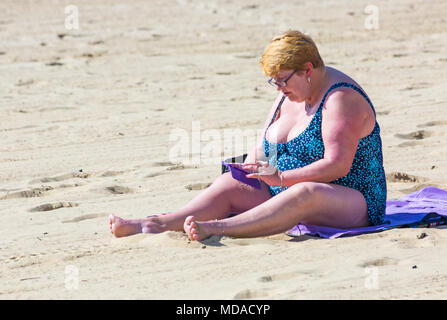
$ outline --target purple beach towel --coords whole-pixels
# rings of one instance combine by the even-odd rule
[[[340,229],[313,225],[299,224],[285,233],[288,235],[294,237],[306,235],[318,236],[324,238],[336,238],[344,236],[353,236],[366,233],[378,232],[395,228],[412,227],[431,227],[447,223],[447,191],[430,186],[405,196],[397,200],[391,200],[386,202],[386,210],[383,224],[374,226],[358,228],[344,229]]]

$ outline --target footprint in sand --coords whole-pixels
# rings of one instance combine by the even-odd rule
[[[132,189],[127,187],[115,185],[116,186],[111,186],[106,188],[106,190],[114,194],[127,194],[136,192]]]
[[[157,167],[168,167],[164,169],[167,171],[182,170],[190,168],[197,168],[197,166],[192,166],[184,165],[183,163],[179,162],[180,163],[175,163],[168,161],[162,161],[160,162],[155,162],[151,165]],[[165,174],[167,172],[163,171],[161,171],[157,172],[151,173],[146,176],[146,178],[150,178]]]
[[[86,184],[84,183],[64,183],[59,185],[58,184],[57,188],[71,188],[83,186]]]
[[[104,43],[104,41],[102,40],[98,40],[96,41],[92,41],[88,43],[91,45],[105,44]]]
[[[165,173],[163,172],[156,172],[148,174],[145,178],[151,178],[162,175]]]
[[[159,162],[155,162],[151,165],[156,166],[172,166],[177,164],[169,161],[161,161]]]
[[[408,183],[421,182],[426,181],[427,179],[408,174],[401,172],[392,172],[385,175],[388,182],[410,182]]]
[[[447,125],[447,121],[441,120],[439,121],[435,121],[425,122],[427,123],[417,125],[417,127],[427,127],[438,126]]]
[[[205,182],[207,183],[197,183],[189,184],[184,186],[185,188],[191,191],[192,190],[202,190],[207,188],[213,183],[209,182]]]
[[[169,171],[178,170],[182,170],[190,168],[197,168],[197,166],[187,165],[181,164],[183,163],[179,163],[173,166],[171,166],[169,167],[165,169]]]
[[[260,282],[269,282],[285,280],[290,280],[304,274],[309,274],[309,272],[300,272],[296,271],[298,272],[292,272],[279,274],[263,276],[257,279]]]
[[[75,173],[70,173],[58,176],[52,177],[47,177],[39,179],[33,180],[29,184],[40,183],[57,182],[74,178],[79,178],[84,179],[88,178],[92,175],[91,174],[83,172],[73,172]]]
[[[32,209],[29,210],[32,212],[36,212],[49,211],[61,208],[75,207],[79,205],[78,204],[70,202],[58,202],[56,203],[49,203],[38,206]]]
[[[34,84],[35,81],[33,79],[25,80],[19,79],[18,83],[14,84],[17,86],[28,86],[32,84]]]
[[[397,145],[397,147],[403,148],[404,147],[413,147],[418,145],[422,145],[425,144],[421,141],[406,141],[408,142],[404,142]]]
[[[256,9],[260,6],[256,4],[251,4],[253,5],[246,5],[241,8],[243,10],[252,9]]]
[[[200,76],[193,76],[188,78],[190,80],[203,80],[207,78]]]
[[[377,267],[391,265],[395,265],[399,263],[399,260],[397,259],[386,257],[382,257],[384,258],[381,258],[369,260],[359,265],[359,266],[363,268],[370,267]]]
[[[111,177],[120,175],[124,173],[124,171],[107,171],[100,176],[102,177]]]
[[[76,217],[70,220],[65,220],[61,222],[64,223],[74,223],[82,221],[91,219],[100,218],[107,216],[108,216],[108,214],[104,214],[98,213],[96,214],[89,214]]]
[[[45,66],[62,66],[65,64],[58,62],[50,62],[45,64],[47,65]]]
[[[403,91],[409,91],[417,89],[422,89],[427,88],[431,85],[432,85],[431,83],[423,82],[419,83],[416,83],[414,84],[398,90]]]
[[[50,186],[43,186],[39,188],[33,188],[28,190],[9,193],[6,195],[2,197],[0,197],[0,200],[12,199],[17,198],[23,198],[38,197],[42,197],[47,195],[49,190],[50,191],[54,189],[54,188]]]
[[[412,132],[408,134],[395,134],[396,137],[403,139],[417,140],[421,140],[431,136],[432,134],[431,132],[424,130],[417,130],[419,131]]]

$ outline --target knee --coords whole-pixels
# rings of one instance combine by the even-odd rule
[[[230,172],[226,172],[220,176],[214,181],[213,185],[215,185],[215,187],[219,189],[219,192],[224,192],[228,194],[230,196],[238,196],[241,192],[252,191],[254,188],[248,185],[233,178]]]
[[[225,172],[215,179],[213,183],[212,184],[213,187],[217,187],[218,188],[222,191],[226,191],[234,189],[237,185],[237,180],[233,179],[230,172]]]
[[[294,185],[288,188],[293,195],[294,199],[295,199],[301,203],[306,202],[318,201],[319,198],[320,200],[320,193],[321,195],[323,191],[321,185],[322,184],[311,182],[303,182]]]

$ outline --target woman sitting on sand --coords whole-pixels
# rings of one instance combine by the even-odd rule
[[[386,198],[386,182],[383,165],[380,131],[373,106],[366,94],[356,82],[345,74],[324,64],[312,39],[298,31],[289,31],[273,39],[264,52],[260,61],[265,75],[270,76],[269,82],[280,92],[266,120],[264,128],[265,133],[240,167],[257,173],[247,176],[260,179],[262,188],[256,189],[233,179],[229,171],[218,177],[214,182],[183,207],[166,215],[159,215],[137,220],[127,220],[110,215],[110,230],[117,238],[138,233],[160,233],[168,230],[185,231],[191,240],[202,240],[212,235],[224,235],[234,237],[261,237],[284,232],[301,223],[338,228],[364,227],[383,223]],[[269,159],[265,163],[255,156],[261,154]],[[230,217],[231,212],[238,214]]]

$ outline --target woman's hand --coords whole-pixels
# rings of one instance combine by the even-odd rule
[[[271,186],[281,186],[281,182],[280,173],[275,167],[271,166],[268,162],[264,161],[256,161],[255,163],[251,163],[243,164],[241,168],[248,171],[254,171],[254,173],[248,174],[245,176],[248,178],[257,178],[261,180],[267,184]]]

